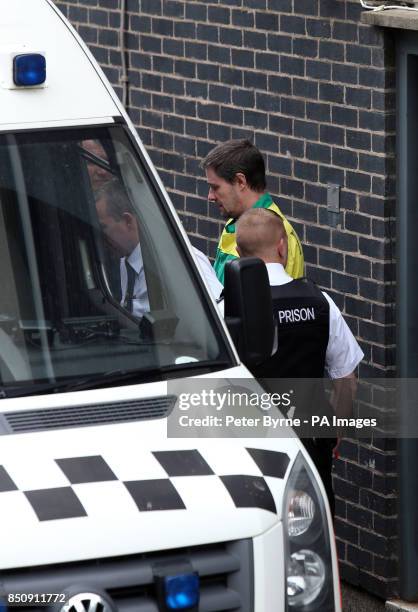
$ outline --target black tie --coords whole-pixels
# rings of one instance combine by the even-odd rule
[[[127,287],[125,295],[125,307],[129,312],[133,313],[133,304],[134,288],[136,276],[136,272],[126,258],[125,263],[127,274]]]

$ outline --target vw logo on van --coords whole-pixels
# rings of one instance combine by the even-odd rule
[[[103,593],[91,592],[85,591],[87,592],[80,592],[70,596],[67,602],[63,606],[59,608],[59,612],[116,612],[116,607],[113,603],[112,600]]]

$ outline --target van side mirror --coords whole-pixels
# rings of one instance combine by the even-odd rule
[[[250,368],[261,363],[270,357],[273,345],[274,331],[271,293],[266,266],[261,259],[252,257],[235,259],[226,263],[225,270],[224,300],[225,308],[225,321],[242,362]]]

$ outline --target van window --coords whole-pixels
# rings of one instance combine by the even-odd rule
[[[137,372],[140,380],[156,380],[187,367],[193,371],[213,371],[233,364],[223,333],[204,296],[201,283],[178,236],[178,231],[123,126],[77,130],[49,131],[0,135],[0,276],[2,284],[0,322],[0,375],[4,396],[40,390],[40,384],[63,383],[69,386],[101,379],[106,385],[106,374]]]

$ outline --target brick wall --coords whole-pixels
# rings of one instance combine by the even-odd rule
[[[360,369],[361,377],[393,375],[395,360],[394,294],[395,136],[395,96],[394,47],[391,35],[360,23],[360,3],[340,0],[127,0],[125,23],[126,55],[129,67],[129,113],[153,159],[194,244],[213,257],[222,223],[215,210],[208,208],[206,183],[199,167],[200,160],[216,143],[230,138],[249,137],[266,155],[270,190],[294,224],[304,244],[307,275],[332,295],[364,350],[365,360]],[[396,455],[394,441],[345,441],[334,471],[338,514],[336,524],[342,576],[383,597],[396,589],[396,553],[393,542],[396,530]],[[72,0],[55,2],[76,27],[120,93],[120,0]],[[326,208],[328,182],[341,185],[341,210],[338,228],[331,227],[332,219]]]

